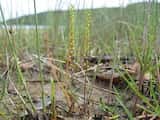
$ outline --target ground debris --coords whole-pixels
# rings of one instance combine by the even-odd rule
[[[133,96],[132,92],[127,89],[127,85],[123,77],[127,73],[132,76],[134,76],[136,82],[137,73],[139,69],[139,64],[136,62],[131,62],[130,58],[124,58],[126,59],[121,58],[122,64],[114,65],[111,63],[113,58],[109,56],[102,56],[99,63],[98,57],[89,57],[84,59],[92,63],[87,69],[82,69],[73,73],[68,72],[59,67],[59,64],[56,64],[56,62],[60,62],[63,64],[65,63],[62,61],[44,57],[40,57],[40,61],[42,65],[42,71],[44,83],[45,106],[49,111],[52,103],[50,98],[51,94],[51,79],[54,79],[56,92],[55,91],[55,96],[56,100],[55,100],[57,116],[57,120],[74,120],[72,119],[81,120],[87,119],[92,120],[111,120],[115,117],[118,117],[115,119],[127,119],[127,118],[121,106],[117,103],[116,98],[117,93],[113,89],[114,87],[120,90],[122,96],[125,102],[126,106],[130,109],[133,105]],[[6,102],[9,107],[14,105],[13,110],[17,112],[15,108],[18,106],[20,111],[17,111],[23,115],[21,116],[27,120],[50,120],[50,111],[46,113],[47,114],[42,113],[43,109],[41,93],[42,93],[41,84],[42,80],[39,77],[40,69],[38,65],[37,59],[39,58],[35,55],[31,57],[34,57],[26,61],[22,59],[19,62],[19,66],[21,71],[24,76],[27,88],[35,107],[37,112],[34,114],[30,115],[30,113],[26,114],[26,110],[22,107],[24,106],[19,104],[22,102],[18,99],[18,95],[15,90],[15,86],[21,93],[28,106],[28,99],[25,92],[23,87],[16,84],[17,80],[16,72],[13,72],[11,75],[13,79],[12,81],[15,85],[8,83],[8,88],[7,88],[9,96],[11,99],[13,104]],[[107,107],[112,109],[116,107],[116,115],[111,116],[111,111],[107,109]],[[151,77],[151,74],[146,73],[144,77],[148,82]],[[144,115],[140,115],[134,118],[138,120],[145,119]],[[104,105],[101,109],[100,105],[103,104],[99,101],[103,99]],[[154,117],[149,115],[148,115],[149,119]]]

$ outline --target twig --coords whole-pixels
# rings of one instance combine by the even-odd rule
[[[144,114],[144,115],[141,115],[136,117],[136,120],[145,119],[145,118],[150,118],[154,116],[150,114],[150,115]],[[155,117],[155,116],[154,117]]]
[[[96,65],[85,70],[83,70],[79,72],[73,74],[73,76],[78,76],[78,75],[83,73],[86,72],[93,70],[96,70],[97,67],[102,65],[103,64],[100,64]]]
[[[47,60],[55,62],[64,63],[66,62],[61,60],[50,58],[46,57],[42,57],[41,55],[40,60],[44,61],[43,60],[47,61],[45,60]],[[33,58],[34,56],[37,60],[38,56],[35,54],[33,54]]]

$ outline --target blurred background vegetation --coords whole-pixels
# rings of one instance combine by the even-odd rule
[[[149,17],[148,22],[149,28],[148,35],[149,39],[159,43],[158,33],[160,10],[160,3],[157,2],[159,1],[153,0],[150,5],[148,2],[143,2],[130,4],[125,7],[106,8],[102,8],[75,10],[75,29],[76,51],[79,51],[81,46],[83,46],[82,42],[85,36],[85,32],[84,27],[86,23],[86,17],[85,12],[90,10],[91,14],[91,49],[93,54],[101,54],[110,53],[114,49],[117,42],[116,41],[120,42],[121,54],[129,54],[131,46],[131,42],[135,41],[138,43],[142,41],[143,31],[144,33],[144,27],[148,13],[149,11]],[[60,57],[64,56],[65,50],[67,49],[68,33],[69,29],[68,25],[69,21],[69,16],[68,11],[56,10],[58,11],[51,11],[39,13],[37,15],[37,23],[40,28],[40,26],[44,29],[39,29],[39,38],[41,41],[41,52],[44,46],[43,47],[44,37],[46,33],[48,38],[50,47],[54,52],[55,55]],[[17,47],[17,49],[21,48],[26,49],[30,51],[34,51],[34,44],[35,40],[34,31],[35,19],[34,21],[35,14],[7,20],[7,25],[12,27],[15,32],[14,37],[16,41],[15,43]],[[5,34],[1,29],[1,44],[5,45]],[[15,26],[23,26],[21,25],[30,26],[28,30],[24,28],[19,29]],[[3,52],[3,46],[1,46],[2,50]],[[19,53],[22,50],[20,49]]]

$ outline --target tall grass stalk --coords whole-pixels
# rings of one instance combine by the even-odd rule
[[[42,91],[41,94],[42,92],[41,96],[42,98],[43,112],[45,112],[45,101],[44,86],[44,81],[42,73],[42,69],[40,57],[40,44],[38,30],[38,22],[37,13],[36,4],[36,0],[33,0],[34,4],[34,9],[35,19],[34,17],[35,21],[35,25],[36,39],[36,47],[38,58],[38,63],[40,71],[39,76],[39,77],[41,81],[41,89]]]
[[[83,45],[82,43],[83,47],[82,45],[83,50],[82,55],[83,53],[83,57],[89,56],[90,52],[90,37],[91,23],[91,11],[90,10],[86,10],[85,13],[85,19],[86,17],[85,23],[85,27],[84,25],[85,30],[83,31],[85,31],[84,36]],[[87,81],[87,77],[85,73],[84,75],[85,76],[84,83],[84,105],[88,105],[86,104],[87,102],[87,92],[86,94],[87,89],[86,85]],[[88,69],[89,67],[88,61],[84,61],[83,66],[85,69]],[[86,112],[86,108],[84,108],[84,112]]]
[[[55,88],[56,90],[54,80],[51,80],[51,118],[52,120],[56,120],[56,109],[55,106],[56,108],[55,103]]]

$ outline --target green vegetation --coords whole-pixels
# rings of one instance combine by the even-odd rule
[[[147,15],[147,11],[146,8],[148,4],[144,2],[140,3],[131,4],[124,8],[119,7],[115,8],[100,8],[91,10],[92,12],[92,17],[91,15],[92,20],[91,27],[91,44],[98,49],[99,48],[101,48],[105,49],[101,51],[106,51],[106,49],[112,49],[115,44],[113,40],[117,37],[123,39],[129,37],[131,40],[130,30],[134,31],[136,35],[137,36],[133,36],[136,37],[138,43],[140,39],[141,39],[145,22],[145,19]],[[52,39],[54,39],[55,43],[59,41],[59,44],[62,40],[66,41],[68,39],[67,37],[68,33],[67,33],[69,28],[68,25],[68,11],[58,11],[54,12],[51,11],[37,14],[37,24],[40,25],[49,25],[50,29],[49,34]],[[83,40],[85,20],[86,21],[84,13],[89,10],[76,10],[75,13],[75,29],[76,45],[79,45],[79,41]],[[152,1],[151,5],[150,18],[149,25],[150,23],[150,27],[149,29],[154,33],[148,32],[152,34],[149,38],[154,39],[153,34],[156,34],[158,19],[160,14],[159,7],[160,9],[160,4]],[[7,21],[8,25],[12,24],[19,25],[33,25],[35,24],[34,19],[34,15],[30,15],[22,17],[14,19],[8,20]],[[107,47],[105,47],[106,44],[110,44]],[[93,45],[96,44],[96,46]],[[68,46],[63,46],[66,47]]]

